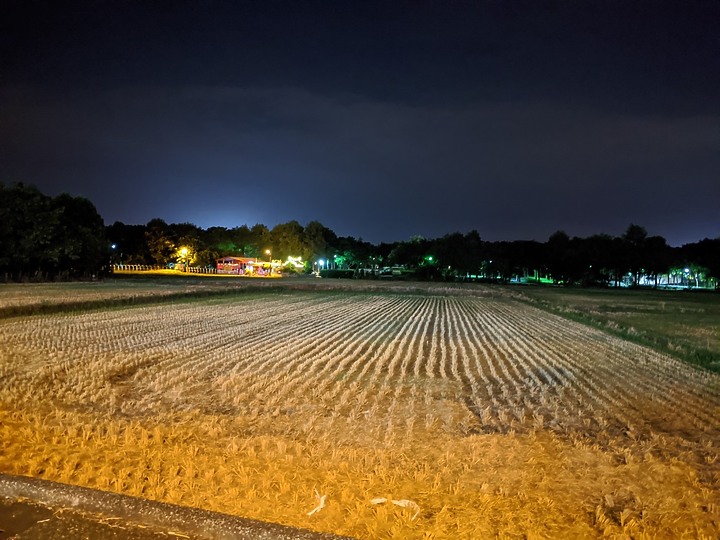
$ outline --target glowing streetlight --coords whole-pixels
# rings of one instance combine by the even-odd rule
[[[187,271],[187,269],[189,262],[190,254],[190,250],[188,247],[184,246],[177,251],[179,261],[183,263],[183,271]]]

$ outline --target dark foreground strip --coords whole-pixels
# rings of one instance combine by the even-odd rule
[[[73,511],[95,514],[102,519],[120,519],[130,523],[180,532],[187,537],[195,538],[225,540],[288,540],[292,539],[315,540],[335,540],[346,538],[324,533],[320,533],[213,512],[152,501],[134,497],[26,477],[0,474],[0,497],[13,500],[29,500],[55,510],[66,509]]]

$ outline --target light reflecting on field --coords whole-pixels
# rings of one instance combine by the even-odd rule
[[[91,312],[7,319],[1,322],[0,395],[3,405],[2,469],[314,528],[360,536],[445,536],[509,535],[694,534],[711,537],[718,532],[718,491],[720,471],[720,377],[688,367],[678,361],[536,309],[477,289],[472,294],[291,292]],[[378,497],[417,503],[419,513],[401,505],[368,503]],[[317,503],[314,490],[327,497],[327,506],[308,516]],[[687,502],[679,509],[677,496]]]

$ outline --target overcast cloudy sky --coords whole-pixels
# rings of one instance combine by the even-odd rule
[[[32,183],[48,194],[64,192],[88,197],[107,222],[144,223],[157,216],[169,222],[189,221],[203,227],[318,220],[338,233],[378,242],[477,230],[484,239],[545,239],[557,229],[579,237],[597,233],[620,234],[633,222],[677,245],[720,234],[720,1],[409,2],[389,1],[71,1],[4,0],[0,32],[0,181]]]

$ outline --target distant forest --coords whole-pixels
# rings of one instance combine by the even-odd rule
[[[631,223],[621,237],[599,234],[584,238],[570,237],[562,231],[555,232],[547,241],[485,241],[477,231],[451,233],[436,239],[414,237],[408,240],[375,245],[350,236],[342,238],[316,220],[303,225],[294,220],[269,228],[264,225],[201,228],[189,223],[170,224],[156,218],[143,225],[129,225],[118,222],[106,227],[92,202],[86,199],[63,194],[56,197],[47,196],[34,187],[18,183],[6,186],[0,182],[0,275],[7,281],[85,279],[108,274],[114,265],[155,265],[163,267],[180,262],[199,267],[212,267],[218,258],[229,256],[284,260],[289,256],[302,257],[307,272],[318,270],[325,276],[374,278],[393,275],[410,279],[459,281],[474,280],[493,282],[523,281],[592,286],[633,285],[655,286],[672,283],[682,286],[717,286],[720,281],[720,238],[706,239],[679,247],[670,247],[662,236],[650,236],[643,227]]]

